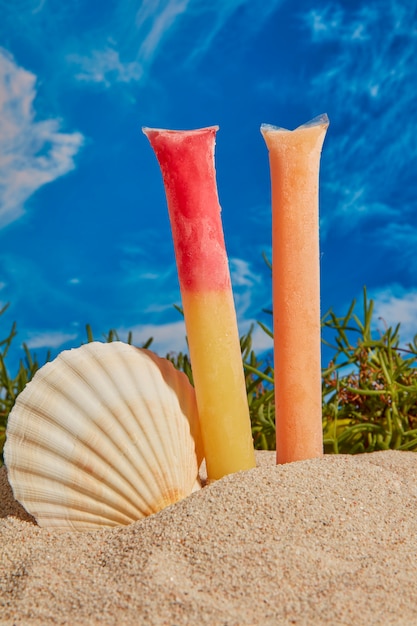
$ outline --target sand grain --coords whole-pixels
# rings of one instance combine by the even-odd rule
[[[50,624],[155,625],[207,624],[211,626],[345,624],[413,626],[417,620],[417,454],[391,451],[355,456],[332,456],[280,466],[274,465],[274,453],[259,453],[257,469],[229,476],[153,516],[126,527],[82,533],[64,533],[37,527],[12,496],[4,468],[0,471],[0,624],[46,625]]]

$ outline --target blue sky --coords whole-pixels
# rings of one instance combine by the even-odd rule
[[[223,222],[241,334],[264,313],[271,301],[270,273],[261,256],[271,252],[270,188],[268,154],[258,127],[264,122],[293,129],[325,111],[331,120],[322,155],[320,182],[322,312],[330,307],[342,315],[355,296],[360,302],[363,284],[376,302],[376,312],[387,324],[401,322],[405,340],[417,333],[417,6],[415,0],[332,1],[320,0],[172,0],[118,1],[0,0],[0,304],[11,303],[8,312],[0,320],[1,339],[15,319],[18,326],[18,343],[26,342],[40,357],[48,348],[54,353],[85,341],[85,324],[90,322],[98,339],[110,328],[117,328],[124,339],[129,329],[138,345],[152,335],[159,354],[183,349],[185,332],[180,315],[173,306],[180,298],[162,179],[153,152],[141,130],[142,126],[188,129],[218,124],[216,163]],[[260,328],[253,337],[259,351],[271,345]]]

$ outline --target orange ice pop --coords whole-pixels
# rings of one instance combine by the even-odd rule
[[[292,131],[268,125],[261,125],[261,131],[269,151],[272,194],[272,221],[273,307],[277,464],[320,457],[323,453],[321,374],[320,307],[319,230],[318,207],[318,184],[321,150],[329,122],[327,115],[322,115]]]
[[[144,128],[143,131],[148,138],[159,162],[164,183],[172,231],[186,328],[209,480],[219,479],[227,474],[255,467],[255,461],[239,337],[228,264],[221,221],[214,162],[215,137],[218,126],[188,131],[178,131]]]

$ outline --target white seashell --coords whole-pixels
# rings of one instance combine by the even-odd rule
[[[106,526],[125,525],[156,512],[188,495],[199,487],[198,471],[203,455],[194,390],[184,373],[178,372],[169,361],[158,357],[151,352],[120,342],[105,343],[93,342],[81,347],[63,352],[53,361],[43,366],[20,394],[9,416],[4,456],[10,482],[15,497],[35,518],[39,525],[81,530]]]

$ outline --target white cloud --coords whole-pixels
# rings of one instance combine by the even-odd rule
[[[117,331],[119,337],[122,341],[126,341],[129,331],[132,331],[133,342],[136,346],[145,343],[151,336],[154,340],[149,348],[161,356],[165,356],[169,352],[188,352],[186,341],[186,334],[184,320],[179,321],[172,323],[153,325],[155,324],[145,324],[136,326],[129,328],[119,328]]]
[[[101,47],[96,44],[95,48],[84,54],[68,54],[67,61],[80,67],[74,78],[81,81],[99,83],[106,87],[110,87],[113,83],[128,83],[140,80],[151,63],[161,44],[179,16],[184,13],[190,0],[157,0],[153,2],[143,2],[137,11],[135,16],[132,16],[132,5],[128,2],[119,2],[113,21],[113,33],[110,39],[106,32],[106,38]],[[125,52],[123,61],[120,55],[122,48]],[[100,34],[96,34],[96,41],[100,39]]]
[[[417,79],[417,29],[410,27],[415,21],[414,2],[391,2],[387,0],[377,0],[355,10],[342,3],[328,2],[302,16],[312,43],[323,46],[323,52],[328,51],[321,69],[312,77],[310,94],[312,102],[328,110],[331,122],[329,132],[333,141],[326,142],[323,160],[325,179],[322,189],[332,209],[323,218],[323,233],[340,230],[347,233],[365,219],[378,217],[385,221],[398,222],[413,218],[415,210],[415,171],[411,165],[417,158],[417,145],[415,141],[415,86]]]
[[[414,257],[415,255],[415,247],[417,244],[417,228],[415,224],[401,223],[393,223],[384,226],[377,230],[376,229],[375,236],[380,240],[387,240],[387,243],[394,248],[398,248],[402,253],[406,252],[407,248],[412,248],[411,252]]]
[[[373,246],[379,245],[389,256],[395,266],[401,274],[404,280],[415,281],[417,270],[417,257],[415,253],[417,245],[417,226],[413,223],[401,223],[398,221],[389,221],[379,227],[373,228],[368,237]]]
[[[75,74],[75,78],[81,81],[89,82],[102,83],[108,88],[112,83],[117,82],[127,83],[140,80],[143,74],[143,70],[141,64],[135,61],[123,63],[120,59],[119,52],[111,47],[107,46],[104,50],[93,50],[90,55],[85,56],[77,54],[68,55],[67,60],[71,63],[80,66],[80,71]]]
[[[201,58],[212,50],[213,42],[222,31],[227,29],[231,32],[231,22],[235,13],[240,11],[241,16],[245,14],[247,39],[255,35],[283,0],[271,0],[267,3],[260,0],[249,3],[245,0],[214,0],[210,3],[196,2],[189,0],[156,0],[141,3],[134,17],[130,0],[123,0],[117,3],[111,22],[112,28],[110,37],[108,28],[105,32],[96,32],[93,46],[83,54],[69,54],[66,60],[77,65],[82,69],[74,75],[77,80],[99,83],[108,88],[114,83],[138,81],[145,77],[155,59],[164,55],[164,45],[175,33],[177,37],[176,48],[181,64],[186,65]],[[245,47],[245,41],[239,39],[239,45]],[[183,28],[179,37],[178,28]],[[177,51],[180,44],[182,51]]]
[[[144,60],[152,59],[160,44],[178,17],[184,14],[191,0],[155,0],[151,3],[142,3],[136,15],[135,23],[139,33],[145,35],[139,49],[138,57]]]
[[[234,286],[239,287],[251,287],[255,284],[260,282],[261,277],[252,271],[248,262],[242,259],[236,258],[229,258],[230,265],[231,279]]]
[[[248,328],[253,317],[261,313],[262,303],[270,301],[271,295],[271,279],[265,280],[265,273],[261,274],[253,270],[252,264],[242,259],[235,257],[229,259],[234,299],[239,324]]]
[[[33,74],[18,66],[11,55],[0,47],[0,227],[19,218],[23,214],[25,201],[42,186],[65,174],[74,168],[74,157],[84,141],[80,132],[64,133],[59,131],[59,121],[55,119],[35,121],[35,113],[33,105],[36,95],[36,78]]]
[[[240,329],[240,334],[246,334],[249,330],[251,326],[253,326],[252,335],[251,334],[252,342],[252,349],[258,354],[268,351],[273,350],[273,340],[259,325],[255,319],[244,320],[246,321],[239,325]]]
[[[154,299],[142,310],[146,314],[159,314],[163,313],[172,312],[173,308],[173,303],[177,300],[179,303],[180,299],[179,293],[176,293],[174,299],[173,297],[171,302],[158,302]]]
[[[374,318],[376,326],[383,331],[388,327],[395,328],[398,323],[400,323],[400,337],[402,346],[411,341],[417,333],[417,289],[409,290],[408,291],[398,285],[393,285],[380,290],[376,291],[369,295],[374,301]]]
[[[308,13],[303,13],[302,18],[310,30],[313,41],[320,41],[334,38],[334,33],[340,30],[341,20],[341,10],[332,10],[331,4],[319,8],[311,9]]]
[[[70,341],[74,341],[78,336],[78,334],[70,333],[66,333],[59,331],[50,331],[40,332],[32,331],[27,333],[27,337],[24,340],[29,349],[46,348],[59,348]]]
[[[345,12],[340,6],[331,3],[318,8],[314,8],[302,15],[302,19],[311,31],[312,38],[314,42],[328,41],[348,42],[356,40],[368,40],[370,36],[368,25],[370,21],[379,17],[375,7],[369,6],[353,13],[351,19],[347,20]]]
[[[159,278],[159,274],[150,272],[144,272],[139,275],[139,277],[140,279],[146,281],[144,280],[149,281],[147,280],[153,281],[157,280]]]

